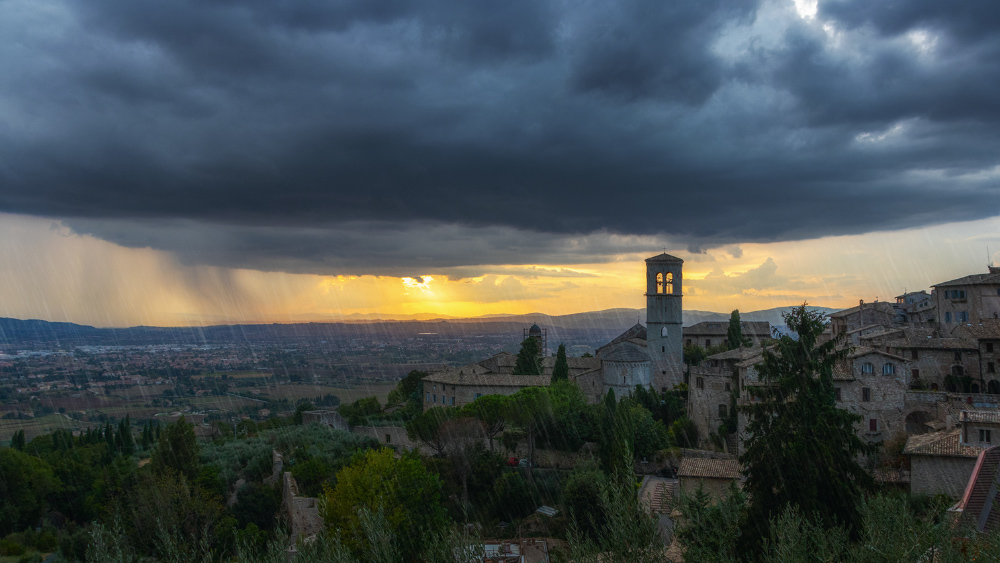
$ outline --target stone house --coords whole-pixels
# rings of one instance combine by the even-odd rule
[[[1000,319],[1000,267],[989,266],[987,274],[974,274],[934,285],[933,289],[937,311],[936,321],[944,327],[962,323],[976,324],[985,319]]]
[[[706,348],[728,342],[729,321],[704,321],[688,327],[683,327],[683,338],[685,346],[697,345]],[[772,338],[770,322],[764,321],[741,321],[741,327],[744,338],[749,338],[753,345],[759,345],[763,341]]]
[[[682,494],[693,495],[700,487],[709,495],[713,503],[725,497],[731,484],[735,483],[738,487],[742,487],[743,476],[742,467],[736,459],[709,459],[686,457],[681,460],[677,475],[680,489]]]
[[[992,447],[1000,444],[1000,410],[993,409],[989,410],[961,410],[958,421],[961,426],[961,444],[982,447]]]
[[[908,377],[905,358],[870,348],[857,348],[850,353],[842,364],[838,365],[833,374],[837,405],[863,417],[857,429],[859,436],[866,441],[875,442],[886,440],[898,433],[905,432],[904,412],[906,392],[908,388]]]
[[[907,326],[859,337],[859,342],[865,346],[886,351],[906,358],[911,384],[916,389],[958,391],[957,378],[970,377],[974,383],[973,392],[979,392],[980,365],[979,347],[974,340],[952,336],[943,336],[937,329]]]
[[[890,328],[897,322],[897,314],[895,309],[890,303],[884,302],[865,303],[861,300],[857,306],[830,314],[831,336],[835,338],[852,331],[866,327],[879,326]]]
[[[699,435],[703,446],[708,446],[710,432],[715,432],[730,413],[733,393],[737,390],[739,370],[737,364],[749,359],[759,357],[763,351],[760,347],[735,349],[710,356],[697,366],[691,366],[690,371],[687,414],[699,429]],[[728,444],[728,437],[722,437],[727,439],[726,449],[736,452],[735,439],[733,444]]]
[[[982,392],[990,394],[1000,394],[1000,320],[992,319],[983,319],[979,323],[959,325],[952,331],[952,335],[975,343],[978,350],[978,368],[980,388]]]
[[[961,428],[959,428],[909,437],[903,452],[910,459],[910,489],[913,494],[933,495],[942,494],[957,499],[962,498],[964,491],[977,462],[979,455],[986,448],[961,444]]]
[[[936,319],[936,300],[933,295],[929,294],[926,291],[922,290],[918,292],[908,292],[896,297],[896,304],[894,305],[898,316],[902,317],[903,322],[910,324],[931,323]]]

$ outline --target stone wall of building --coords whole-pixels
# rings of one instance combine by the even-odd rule
[[[315,537],[324,530],[325,524],[319,513],[318,502],[316,498],[299,496],[297,484],[290,472],[284,472],[283,477],[283,497],[282,510],[290,529],[290,536],[293,542],[299,538],[308,538]]]
[[[728,414],[731,404],[731,399],[733,380],[731,368],[717,368],[701,366],[693,366],[690,371],[688,395],[688,417],[698,426],[701,445],[706,448],[711,442],[709,437],[710,433],[715,432],[722,423],[724,414]]]
[[[911,494],[931,495],[943,494],[955,499],[961,498],[976,463],[976,458],[966,457],[926,456],[919,456],[913,455],[910,460],[911,466]]]

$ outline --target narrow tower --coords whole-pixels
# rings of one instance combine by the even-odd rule
[[[646,259],[647,273],[647,348],[650,359],[651,381],[656,390],[669,389],[683,381],[682,318],[682,259],[664,253],[659,255]]]

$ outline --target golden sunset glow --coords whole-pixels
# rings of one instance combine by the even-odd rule
[[[294,274],[180,264],[171,254],[157,250],[125,248],[93,237],[74,234],[54,221],[3,214],[0,224],[0,279],[5,287],[0,300],[0,316],[74,322],[99,326],[194,325],[228,323],[333,321],[368,316],[391,318],[473,317],[484,315],[533,313],[564,314],[606,309],[644,307],[644,253],[618,254],[605,263],[579,264],[494,265],[479,268],[488,273],[475,277],[451,279],[447,269],[409,277]],[[987,269],[987,247],[1000,250],[1000,218],[914,230],[767,244],[746,244],[713,249],[701,254],[669,249],[685,260],[684,305],[687,310],[729,311],[735,308],[748,311],[806,302],[829,307],[848,307],[860,300],[889,300],[905,290],[924,289],[934,283]]]

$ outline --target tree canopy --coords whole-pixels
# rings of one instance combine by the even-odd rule
[[[735,349],[745,345],[744,337],[742,331],[742,325],[738,308],[737,310],[732,311],[727,332],[728,345],[730,349]]]
[[[403,561],[413,560],[422,550],[425,538],[447,525],[447,515],[441,504],[441,483],[438,477],[427,472],[418,459],[408,456],[397,459],[392,449],[382,448],[359,455],[355,461],[337,473],[335,487],[326,491],[322,514],[327,522],[344,532],[345,543],[358,553],[364,547],[356,542],[362,535],[359,513],[364,509],[372,513],[382,511],[399,545]]]
[[[514,368],[512,373],[515,375],[539,375],[542,373],[540,361],[540,356],[541,352],[537,340],[530,337],[522,341],[520,350],[517,356]]]
[[[842,526],[852,529],[859,521],[858,511],[864,493],[873,487],[873,479],[858,461],[859,457],[873,452],[875,447],[864,442],[856,434],[855,425],[862,417],[836,407],[833,374],[834,366],[847,352],[836,349],[836,341],[816,343],[825,326],[822,314],[809,310],[803,305],[785,316],[788,327],[798,334],[798,340],[784,335],[773,348],[766,350],[757,371],[762,385],[748,386],[747,390],[757,401],[742,407],[748,418],[746,451],[740,458],[746,474],[745,490],[749,499],[748,520],[751,524],[751,533],[747,534],[748,550],[769,536],[769,524],[789,507],[796,507],[806,517],[818,519],[818,523],[827,528]]]
[[[558,348],[555,362],[551,378],[551,383],[554,384],[560,381],[568,380],[569,376],[569,368],[566,353],[565,344],[561,343]]]
[[[199,449],[192,425],[187,422],[182,415],[178,421],[167,426],[152,454],[151,464],[157,471],[172,470],[185,477],[189,480],[193,480],[198,473]]]

